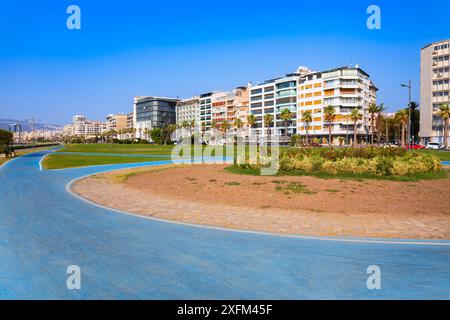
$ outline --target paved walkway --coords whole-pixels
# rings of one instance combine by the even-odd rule
[[[450,241],[400,241],[343,238],[345,239],[285,237],[190,226],[131,216],[89,204],[67,192],[66,185],[73,179],[102,171],[148,165],[168,164],[164,161],[124,165],[115,165],[39,172],[39,161],[47,152],[37,152],[7,163],[0,171],[0,298],[7,299],[95,299],[310,299],[450,299]],[[81,290],[67,290],[66,285],[66,267],[77,264],[82,270]],[[381,267],[382,290],[367,290],[367,268],[370,264]]]

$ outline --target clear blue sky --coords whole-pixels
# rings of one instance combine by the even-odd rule
[[[271,2],[247,0],[200,1],[84,0],[21,0],[0,0],[0,118],[26,119],[34,115],[44,122],[62,124],[69,122],[72,114],[85,114],[88,118],[102,120],[107,113],[132,111],[132,98],[137,95],[153,95],[186,97],[211,90],[230,90],[249,81],[257,82],[293,71],[300,65],[319,70],[358,63],[372,78],[380,89],[378,102],[384,102],[392,111],[407,104],[407,91],[398,84],[411,79],[414,85],[413,98],[419,100],[420,49],[428,43],[450,37],[449,17],[450,1],[444,0],[412,1],[378,1],[374,0],[322,1],[287,0]],[[74,32],[66,28],[66,8],[71,4],[79,5],[82,12],[82,29]],[[382,29],[372,31],[366,28],[366,9],[371,4],[380,5],[382,14]]]

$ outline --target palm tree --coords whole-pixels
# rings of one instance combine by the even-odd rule
[[[221,124],[220,126],[224,134],[225,134],[228,129],[230,129],[231,125],[230,124],[227,120],[224,120]]]
[[[185,129],[191,128],[189,127],[191,126],[189,122],[190,121],[185,120],[183,122],[182,120],[181,127]]]
[[[444,144],[447,149],[448,147],[448,132],[450,113],[450,108],[448,104],[444,104],[440,106],[440,110],[438,112],[438,116],[442,118],[444,121]]]
[[[264,123],[267,128],[267,133],[269,137],[270,134],[270,127],[273,123],[273,120],[274,118],[272,114],[265,114],[264,117]]]
[[[359,109],[355,108],[356,109],[353,109],[350,115],[350,118],[353,122],[354,126],[353,131],[354,129],[353,146],[354,147],[358,146],[357,145],[357,121],[361,119],[362,118],[362,114],[360,113]]]
[[[166,131],[168,136],[167,135],[167,140],[171,140],[172,133],[176,131],[177,127],[175,124],[171,124],[166,127]],[[166,139],[165,142],[166,144]]]
[[[243,123],[241,119],[240,118],[236,118],[234,122],[234,127],[237,127],[235,128],[240,129],[243,125]]]
[[[403,109],[403,110],[398,111],[395,116],[396,120],[401,123],[401,145],[404,149],[405,145],[405,137],[406,125],[409,119],[409,116],[407,111]]]
[[[372,133],[371,138],[371,142],[372,146],[374,144],[375,126],[375,115],[377,115],[384,109],[384,105],[382,104],[378,106],[374,103],[373,103],[369,106],[368,111],[371,115],[371,129]]]
[[[287,137],[288,133],[288,122],[292,120],[293,116],[289,109],[286,108],[281,111],[281,115],[280,116],[281,120],[283,120],[285,127],[285,137]]]
[[[312,114],[310,110],[306,110],[303,114],[301,120],[305,123],[306,137],[306,144],[309,145],[309,124],[313,121]]]
[[[380,144],[381,140],[382,131],[383,127],[383,117],[382,112],[386,110],[385,106],[384,108],[384,103],[381,103],[378,107],[377,120],[376,124],[377,136],[377,141],[378,145]]]
[[[324,108],[324,119],[328,122],[329,132],[329,143],[330,147],[332,143],[331,138],[332,140],[332,135],[331,130],[332,132],[331,126],[333,121],[335,117],[336,110],[334,106],[330,105],[325,107]]]
[[[249,128],[253,128],[253,127],[256,122],[256,116],[253,114],[249,114],[251,115],[248,115],[247,119],[247,123],[249,127]]]

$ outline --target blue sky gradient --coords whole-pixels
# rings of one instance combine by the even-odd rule
[[[411,79],[414,85],[413,98],[419,101],[420,49],[430,42],[450,38],[448,19],[450,1],[443,0],[415,1],[299,1],[268,2],[262,1],[157,1],[79,0],[65,1],[43,0],[8,1],[0,0],[0,118],[26,119],[35,116],[43,122],[62,124],[69,122],[73,114],[85,114],[88,118],[102,120],[107,113],[132,111],[132,98],[137,95],[153,95],[186,97],[212,90],[229,90],[250,81],[254,83],[293,71],[300,65],[320,70],[341,66],[358,64],[369,74],[380,89],[378,102],[383,102],[393,111],[407,104],[407,91],[398,85]],[[380,5],[383,24],[381,30],[369,30],[366,26],[366,8],[372,4]],[[72,4],[80,5],[82,17],[82,30],[68,30],[66,26],[66,8]]]

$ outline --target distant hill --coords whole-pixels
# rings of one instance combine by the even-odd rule
[[[32,131],[31,124],[26,121],[21,120],[7,119],[0,119],[0,129],[8,130],[10,124],[20,123],[22,127],[23,131]],[[48,130],[55,131],[63,128],[59,125],[35,123],[34,128],[35,126],[35,130]]]

